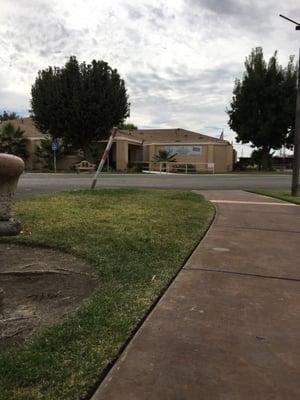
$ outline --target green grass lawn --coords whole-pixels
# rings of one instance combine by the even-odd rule
[[[94,265],[99,281],[99,287],[92,297],[84,303],[77,313],[69,316],[63,323],[47,329],[26,344],[0,355],[0,400],[81,399],[89,398],[95,388],[105,367],[114,359],[139,322],[178,271],[197,243],[206,231],[214,215],[214,207],[195,193],[184,191],[108,189],[104,190],[70,192],[17,202],[17,212],[24,225],[24,233],[17,238],[8,240],[18,243],[56,248],[77,255]]]
[[[300,206],[300,197],[297,197],[291,196],[290,192],[284,191],[278,191],[263,189],[257,189],[253,190],[248,190],[246,191],[251,192],[267,196],[279,199],[296,204],[299,204]]]

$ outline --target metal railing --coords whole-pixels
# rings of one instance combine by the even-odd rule
[[[183,162],[167,162],[145,161],[135,161],[130,163],[131,166],[136,166],[139,171],[144,172],[152,173],[169,174],[173,173],[192,174],[210,173],[215,174],[215,163],[209,163],[191,162],[187,163]]]

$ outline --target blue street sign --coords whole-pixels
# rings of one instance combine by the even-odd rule
[[[52,151],[56,151],[57,149],[57,144],[56,143],[52,143],[51,145]]]

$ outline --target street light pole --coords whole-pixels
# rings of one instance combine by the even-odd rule
[[[299,196],[299,181],[300,159],[300,50],[299,48],[298,68],[297,91],[296,109],[295,118],[295,127],[294,146],[293,169],[292,181],[291,194],[293,196]],[[279,16],[295,24],[296,26],[295,30],[300,30],[300,24],[291,19],[279,14]]]
[[[294,149],[293,169],[292,184],[292,188],[291,192],[292,196],[299,196],[299,181],[300,159],[300,51],[299,49],[298,70],[298,74],[297,97],[296,105],[295,126]]]

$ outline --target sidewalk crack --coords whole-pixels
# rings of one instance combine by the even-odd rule
[[[183,271],[193,271],[210,272],[226,274],[235,275],[246,276],[259,278],[268,279],[272,279],[289,281],[300,282],[300,278],[296,278],[282,277],[269,275],[255,274],[244,272],[240,272],[225,270],[216,269],[208,268],[198,268],[188,267],[183,269]]]
[[[216,224],[216,228],[221,229],[232,229],[249,230],[268,231],[273,232],[292,233],[300,234],[300,231],[285,230],[281,230],[269,228],[261,228],[251,227],[233,226],[217,226]]]

